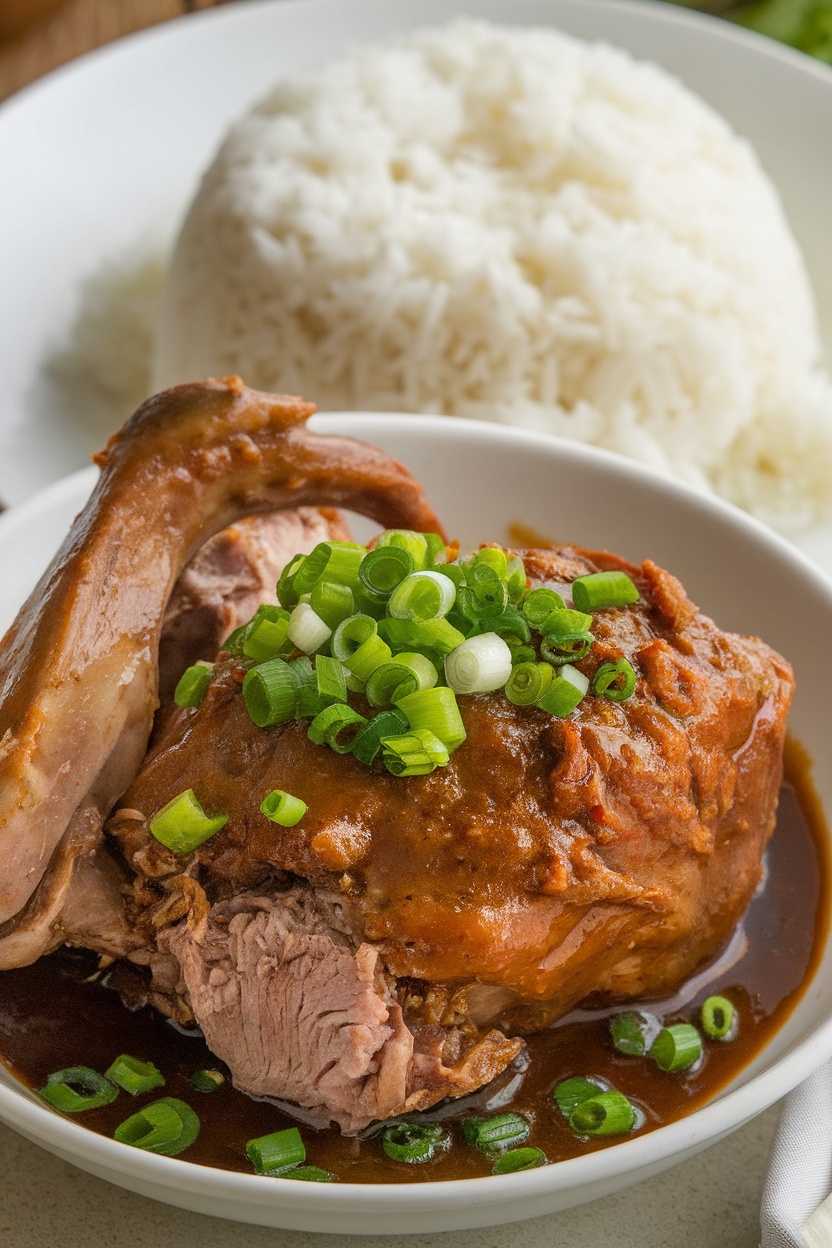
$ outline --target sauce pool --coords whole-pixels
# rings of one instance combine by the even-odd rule
[[[86,1065],[103,1072],[120,1052],[154,1062],[166,1077],[166,1087],[134,1098],[123,1091],[111,1105],[77,1115],[75,1120],[110,1137],[121,1121],[161,1094],[187,1100],[201,1119],[200,1137],[181,1155],[190,1162],[251,1173],[245,1150],[247,1140],[298,1124],[307,1147],[307,1163],[327,1169],[341,1182],[416,1182],[477,1177],[491,1173],[492,1160],[464,1143],[459,1121],[464,1115],[511,1108],[528,1118],[532,1130],[526,1144],[539,1147],[551,1163],[612,1145],[623,1137],[589,1140],[573,1135],[550,1095],[557,1082],[575,1075],[600,1078],[616,1087],[645,1113],[641,1134],[682,1117],[718,1094],[756,1055],[787,1019],[810,979],[822,951],[829,918],[829,848],[822,813],[810,785],[808,761],[800,747],[790,741],[775,831],[766,852],[766,878],[730,948],[740,956],[723,956],[671,1001],[642,1004],[667,1022],[699,1022],[699,1008],[706,997],[718,992],[731,1000],[740,1017],[737,1037],[729,1042],[704,1041],[704,1059],[692,1072],[665,1074],[649,1059],[622,1056],[613,1049],[608,1030],[609,1017],[629,1007],[576,1011],[555,1026],[528,1038],[528,1064],[510,1079],[424,1117],[444,1117],[453,1137],[451,1147],[424,1165],[405,1165],[386,1158],[379,1138],[344,1138],[337,1129],[313,1130],[271,1102],[253,1099],[234,1090],[229,1079],[213,1093],[200,1093],[189,1081],[197,1069],[223,1069],[199,1036],[175,1028],[148,1006],[131,1012],[98,972],[96,956],[66,947],[29,967],[0,973],[0,1060],[28,1087],[41,1088],[50,1073],[67,1066]]]

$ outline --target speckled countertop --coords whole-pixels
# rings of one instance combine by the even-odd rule
[[[759,1248],[759,1207],[768,1151],[779,1113],[776,1106],[725,1140],[663,1175],[589,1205],[544,1218],[488,1230],[389,1237],[326,1236],[241,1225],[177,1210],[121,1190],[71,1167],[0,1125],[0,1243],[5,1248],[152,1248],[172,1243],[178,1248],[325,1248],[343,1243],[348,1248],[367,1242],[377,1248],[557,1248],[715,1248]]]

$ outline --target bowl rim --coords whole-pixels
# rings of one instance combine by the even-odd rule
[[[832,1014],[765,1070],[676,1121],[605,1149],[528,1171],[492,1178],[486,1202],[493,1207],[574,1188],[588,1188],[639,1171],[674,1164],[668,1160],[726,1135],[777,1101],[832,1056]],[[615,453],[528,430],[454,417],[374,412],[320,412],[310,422],[314,431],[344,433],[367,440],[390,430],[393,422],[405,436],[424,435],[441,440],[486,443],[498,449],[525,447],[562,462],[580,464],[649,491],[660,501],[672,498],[719,521],[766,549],[776,560],[794,566],[832,608],[832,583],[807,557],[763,523],[724,500]],[[129,1172],[136,1179],[165,1189],[198,1193],[208,1185],[218,1197],[243,1200],[253,1207],[277,1204],[289,1208],[307,1205],[310,1185],[289,1179],[276,1186],[263,1184],[261,1176],[141,1152],[91,1130],[36,1101],[34,1091],[0,1082],[0,1118],[37,1142],[48,1142],[69,1159],[80,1158],[111,1173]],[[436,1213],[486,1196],[482,1178],[431,1181],[428,1185],[343,1183],[315,1186],[313,1204],[322,1213],[359,1208],[369,1201],[375,1212],[424,1208],[426,1201]],[[98,474],[88,467],[58,480],[0,518],[0,542],[55,506],[71,502],[83,504]],[[813,981],[807,982],[797,1003],[805,997]]]

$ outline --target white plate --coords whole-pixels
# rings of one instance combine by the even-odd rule
[[[789,724],[817,764],[815,779],[824,810],[832,810],[832,775],[828,715],[832,681],[825,659],[832,622],[832,586],[782,540],[738,510],[662,478],[642,466],[606,452],[500,426],[443,418],[355,414],[313,418],[318,432],[340,431],[386,447],[428,484],[428,494],[450,530],[467,545],[486,538],[506,539],[508,524],[518,520],[543,533],[592,547],[611,546],[633,561],[649,556],[678,573],[695,600],[724,627],[743,632],[760,632],[796,665],[797,693]],[[251,1175],[220,1171],[127,1148],[47,1109],[0,1068],[0,1119],[63,1158],[124,1187],[188,1209],[271,1226],[362,1235],[461,1229],[538,1216],[606,1195],[686,1159],[766,1109],[832,1055],[832,939],[827,939],[823,959],[798,1006],[759,1056],[714,1101],[680,1121],[600,1151],[531,1172],[495,1178],[407,1185],[273,1183]],[[0,520],[0,581],[6,588],[4,611],[13,611],[59,543],[69,521],[84,502],[96,475],[91,469],[63,480]],[[816,620],[818,626],[795,639],[795,618]]]

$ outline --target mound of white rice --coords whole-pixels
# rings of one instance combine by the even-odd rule
[[[612,448],[717,491],[785,527],[796,526],[823,510],[832,493],[832,384],[818,369],[819,345],[810,285],[777,196],[751,151],[710,108],[662,71],[605,45],[588,45],[551,31],[504,28],[465,20],[345,55],[291,78],[231,131],[192,204],[169,275],[157,345],[156,382],[162,384],[236,371],[253,387],[305,394],[324,408],[440,412],[525,426]]]

